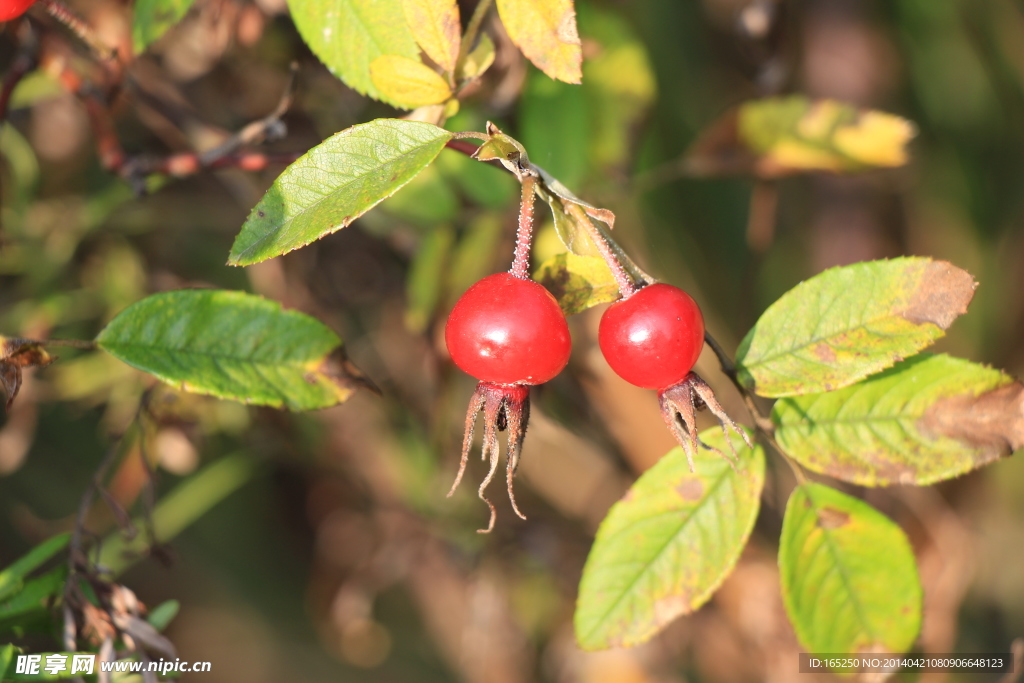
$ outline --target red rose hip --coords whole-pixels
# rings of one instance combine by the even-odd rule
[[[661,390],[677,384],[685,378],[696,363],[704,343],[704,323],[702,313],[694,300],[679,288],[661,283],[644,287],[628,298],[615,303],[603,314],[599,329],[599,344],[605,358],[614,371],[625,380],[640,387]]]
[[[36,0],[0,0],[0,22],[5,22],[15,18],[23,14]]]
[[[541,284],[500,272],[482,279],[470,288],[457,302],[448,319],[445,331],[445,339],[450,355],[457,366],[468,374],[482,381],[500,384],[518,384],[537,385],[552,379],[566,366],[570,355],[571,343],[568,326],[556,300]]]

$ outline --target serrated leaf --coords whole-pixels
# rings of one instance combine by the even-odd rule
[[[582,58],[581,45],[577,29],[573,0],[497,0],[499,16],[510,38],[529,60],[551,78],[569,83],[580,83]]]
[[[457,74],[458,81],[476,79],[488,70],[495,60],[495,47],[491,38],[486,33],[481,32],[476,47],[467,54]]]
[[[0,603],[0,627],[8,628],[13,621],[23,618],[33,613],[45,610],[51,598],[57,595],[62,591],[65,581],[67,567],[59,566],[36,578],[24,582],[23,586],[15,593]]]
[[[343,356],[340,338],[318,320],[300,312],[284,310],[279,303],[241,292],[195,289],[154,294],[121,311],[95,339],[101,348],[128,364],[182,390],[260,405],[307,410],[333,406],[348,399],[362,380]]]
[[[454,72],[461,45],[459,8],[456,0],[402,0],[405,17],[416,42],[430,58],[447,72]]]
[[[722,456],[701,449],[695,458],[696,473],[691,473],[682,449],[676,447],[637,480],[625,497],[613,507],[599,529],[583,573],[574,621],[577,640],[582,648],[592,650],[643,643],[676,617],[692,612],[705,603],[735,565],[753,527],[764,482],[764,456],[760,446],[751,451],[736,436],[732,438],[741,462],[735,471]],[[720,430],[703,431],[699,438],[718,449],[729,449]]]
[[[921,626],[922,591],[912,550],[902,530],[884,515],[865,503],[824,485],[808,483],[795,488],[786,507],[780,543],[779,564],[784,605],[800,642],[810,653],[906,652],[913,643]]]
[[[25,555],[17,560],[0,572],[0,602],[21,588],[25,577],[66,547],[70,538],[70,534],[64,533],[50,538],[34,547]]]
[[[451,137],[450,132],[428,123],[388,119],[378,119],[340,132],[309,151],[285,170],[253,209],[235,240],[229,259],[230,265],[250,265],[291,251],[347,226],[354,220],[400,189],[432,162]]]
[[[736,351],[740,382],[760,395],[772,398],[829,391],[847,386],[885,368],[935,342],[970,303],[976,284],[970,274],[946,262],[914,257],[860,263],[849,266],[830,269],[796,286],[771,305],[748,333]]]
[[[916,134],[915,125],[904,118],[876,110],[864,110],[833,100],[812,100],[800,94],[749,101],[726,113],[704,131],[687,155],[687,169],[697,175],[753,174],[765,179],[812,171],[843,173],[902,166],[908,161],[907,145]]]
[[[136,54],[141,54],[150,45],[158,39],[169,29],[180,21],[194,4],[195,0],[136,0],[133,5],[132,33],[133,45]]]
[[[575,314],[597,305],[617,300],[620,295],[617,283],[606,263],[600,258],[580,256],[564,251],[554,256],[539,267],[534,278],[553,294],[566,316]]]
[[[383,97],[400,107],[408,109],[442,103],[451,97],[452,93],[448,83],[436,72],[418,60],[394,55],[384,55],[375,59],[370,66],[371,79]]]
[[[885,486],[895,484],[927,485],[959,475],[1003,457],[1024,445],[1024,387],[1002,372],[946,355],[920,354],[859,383],[841,390],[783,399],[775,403],[772,413],[778,442],[788,454],[810,470],[864,486]]]
[[[420,52],[404,17],[402,0],[288,0],[288,5],[295,25],[303,39],[317,57],[336,75],[357,92],[393,104],[397,104],[381,94],[373,84],[370,73],[370,65],[375,59],[386,54],[416,59]]]

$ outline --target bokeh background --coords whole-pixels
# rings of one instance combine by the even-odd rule
[[[580,682],[791,681],[799,648],[781,607],[775,558],[782,509],[793,482],[784,464],[772,458],[761,517],[738,567],[707,606],[636,649],[584,654],[574,646],[571,624],[577,582],[596,526],[633,479],[673,446],[651,394],[625,384],[610,373],[594,343],[600,307],[573,318],[574,352],[569,370],[537,393],[517,491],[528,522],[517,520],[495,488],[500,520],[492,536],[477,535],[487,510],[473,494],[483,470],[474,462],[461,492],[445,499],[457,462],[465,405],[474,385],[447,361],[440,332],[450,304],[477,278],[508,266],[518,193],[511,178],[449,151],[411,186],[351,227],[297,252],[245,269],[224,266],[233,236],[283,165],[256,172],[226,169],[149,182],[146,194],[103,166],[88,96],[67,90],[68,71],[103,90],[101,70],[63,29],[36,13],[0,28],[0,64],[9,69],[26,40],[38,41],[40,64],[15,90],[0,138],[3,157],[0,263],[0,332],[9,336],[91,338],[115,313],[148,293],[193,285],[250,290],[318,316],[344,337],[350,358],[382,388],[382,397],[363,392],[339,408],[304,415],[254,408],[152,388],[151,380],[101,354],[61,350],[59,362],[28,375],[17,404],[0,421],[0,567],[43,538],[67,528],[102,456],[131,425],[144,394],[154,410],[145,455],[157,463],[157,497],[198,476],[204,494],[184,497],[173,512],[186,528],[160,557],[143,557],[121,578],[149,606],[177,598],[182,609],[167,631],[183,659],[212,661],[212,673],[185,675],[183,681]],[[798,282],[830,266],[906,254],[933,256],[966,268],[980,283],[973,305],[936,348],[1024,375],[1024,9],[1016,0],[578,1],[585,60],[583,86],[557,84],[527,65],[494,20],[485,25],[498,47],[496,64],[448,127],[476,131],[492,119],[581,197],[618,213],[617,237],[650,273],[689,290],[703,307],[711,331],[730,351],[765,307]],[[296,100],[283,118],[288,133],[263,148],[280,159],[304,151],[339,129],[394,112],[347,89],[306,50],[280,0],[199,0],[184,21],[126,69],[125,85],[106,99],[108,121],[132,159],[210,149],[278,104],[293,60],[299,64]],[[925,624],[917,649],[927,652],[1004,652],[1024,630],[1024,462],[1017,456],[937,487],[853,490],[899,522],[911,537],[925,586]],[[908,167],[853,176],[800,175],[768,186],[746,178],[693,178],[681,160],[698,135],[733,105],[755,97],[794,91],[907,116],[918,128]],[[117,0],[71,1],[105,44],[129,49],[130,6]],[[144,453],[133,444],[116,465],[110,495],[128,508],[145,493]],[[747,420],[742,404],[707,352],[698,365],[734,416]],[[99,503],[88,518],[99,533],[114,529],[115,518]],[[538,237],[537,262],[558,248],[549,229]],[[213,476],[205,468],[228,457],[233,476]],[[921,681],[974,681],[984,677],[931,674]]]

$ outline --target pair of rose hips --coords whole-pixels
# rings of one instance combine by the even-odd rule
[[[462,480],[473,438],[477,414],[484,411],[483,457],[490,460],[490,469],[479,488],[479,497],[490,507],[491,517],[486,533],[494,527],[495,509],[483,492],[496,474],[499,451],[497,432],[508,431],[507,480],[509,497],[516,514],[524,519],[515,502],[512,481],[518,462],[529,414],[529,386],[541,384],[555,377],[568,364],[571,342],[568,326],[557,301],[541,284],[509,273],[499,273],[480,280],[458,300],[448,319],[444,335],[450,355],[457,366],[480,381],[467,412],[461,464],[449,496]],[[721,411],[708,386],[691,371],[704,344],[704,320],[695,300],[678,288],[662,283],[649,285],[614,303],[604,312],[599,329],[599,345],[609,365],[620,377],[637,386],[658,390],[663,417],[691,458],[697,444],[694,407],[707,404],[717,416]]]
[[[455,306],[448,320],[445,336],[450,355],[458,367],[481,381],[505,385],[519,384],[536,385],[553,379],[568,363],[571,346],[568,326],[555,298],[540,284],[504,272],[482,279],[467,291]],[[698,358],[704,342],[704,324],[701,312],[695,301],[678,287],[660,283],[644,287],[628,298],[617,301],[603,315],[599,330],[599,344],[606,360],[615,372],[628,382],[644,388],[662,390],[677,384],[687,376]]]

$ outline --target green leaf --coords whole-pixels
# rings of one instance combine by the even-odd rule
[[[383,96],[401,108],[410,109],[423,106],[443,103],[453,95],[447,82],[435,71],[418,60],[394,55],[382,55],[373,61],[370,66],[371,77],[374,84]]]
[[[460,81],[476,79],[488,70],[495,60],[495,46],[492,39],[486,33],[481,32],[479,36],[477,46],[468,53],[458,71],[456,78]]]
[[[723,456],[701,449],[695,458],[696,472],[691,474],[683,450],[675,448],[639,478],[624,498],[613,507],[599,529],[583,572],[574,622],[577,641],[586,650],[635,645],[646,640],[678,616],[692,612],[706,602],[735,565],[753,527],[764,482],[764,454],[760,447],[750,450],[735,436],[731,437],[740,459],[737,472]],[[721,432],[716,429],[700,433],[702,441],[719,449],[729,449]]]
[[[1000,371],[944,355],[921,354],[852,386],[832,392],[782,399],[775,404],[771,418],[777,426],[776,437],[785,452],[811,470],[862,486],[883,486],[894,484],[926,485],[952,478],[1005,456],[1024,445],[1024,412],[1020,411],[1024,387]]]
[[[390,232],[399,224],[391,217],[397,217],[426,230],[431,229],[440,224],[455,221],[461,209],[460,199],[442,172],[437,168],[438,164],[433,164],[425,169],[405,186],[402,191],[387,199],[379,205],[380,211],[388,215],[368,216],[363,227],[371,232],[380,231],[369,227],[371,217],[381,224],[375,228],[383,228]],[[455,154],[439,156],[439,161],[445,157],[452,158]],[[474,163],[469,158],[463,157],[467,163]]]
[[[67,546],[70,538],[70,534],[64,533],[50,538],[34,547],[31,551],[11,564],[0,573],[0,601],[4,600],[22,587],[24,578]]]
[[[585,256],[578,256],[569,252],[561,252],[539,266],[534,278],[548,289],[555,297],[566,316],[576,314],[596,305],[617,300],[620,295],[617,284],[608,266],[602,259]]]
[[[451,72],[455,70],[461,44],[459,7],[455,0],[403,0],[403,6],[407,22],[417,43],[430,58],[447,72]]]
[[[0,601],[0,629],[7,629],[11,627],[12,623],[39,612],[47,610],[50,599],[60,594],[63,589],[67,570],[66,566],[59,566],[36,578],[24,582],[23,587],[4,601]]]
[[[970,274],[946,262],[917,257],[867,262],[830,269],[796,286],[771,305],[748,333],[736,351],[740,382],[762,396],[777,397],[816,393],[845,387],[885,368],[931,344],[944,334],[955,318],[966,311],[976,285]]]
[[[424,331],[432,318],[439,302],[442,288],[448,266],[455,235],[453,230],[446,225],[432,231],[425,236],[415,256],[408,275],[406,293],[408,302],[405,317],[406,327],[412,331],[419,333]]]
[[[331,71],[357,92],[394,104],[380,93],[373,84],[370,73],[370,65],[376,58],[386,54],[418,59],[419,50],[405,19],[401,0],[288,0],[288,5],[297,30],[313,52]]]
[[[593,141],[589,104],[583,88],[555,81],[536,71],[532,71],[526,82],[520,101],[519,114],[520,138],[527,149],[531,151],[531,161],[542,166],[568,186],[577,188],[587,176],[590,166],[589,152]]]
[[[132,38],[135,54],[141,54],[170,28],[181,20],[193,5],[196,0],[136,0],[133,6]]]
[[[801,644],[811,653],[905,652],[913,644],[921,625],[922,591],[911,547],[902,529],[866,503],[823,485],[810,483],[796,487],[786,507],[780,544],[779,563],[784,604]]]
[[[582,58],[581,45],[577,29],[573,0],[497,0],[498,11],[502,22],[511,40],[531,62],[551,78],[569,83],[580,83]]]
[[[7,644],[0,647],[0,681],[4,680],[8,677],[8,673],[13,667],[14,661],[17,651],[13,644]]]
[[[122,361],[182,390],[256,404],[300,410],[328,407],[347,400],[359,382],[341,355],[341,341],[336,334],[317,320],[301,312],[284,310],[279,303],[241,292],[196,289],[158,293],[137,302],[117,315],[96,338],[100,347]]]
[[[179,601],[171,599],[162,603],[150,611],[147,620],[157,631],[163,631],[180,611],[180,605]]]
[[[215,506],[240,488],[252,478],[254,471],[253,459],[246,454],[236,453],[218,459],[176,486],[172,491],[160,499],[152,514],[153,527],[158,543],[167,543]],[[107,536],[101,544],[96,564],[107,568],[115,577],[146,555],[150,540],[146,535],[140,534],[129,540],[116,531]],[[138,528],[145,528],[145,519],[132,520]]]
[[[313,148],[285,170],[251,212],[235,241],[229,259],[230,265],[250,265],[291,251],[347,226],[355,219],[400,189],[432,162],[451,137],[450,132],[428,123],[388,119],[379,119],[346,129]]]

